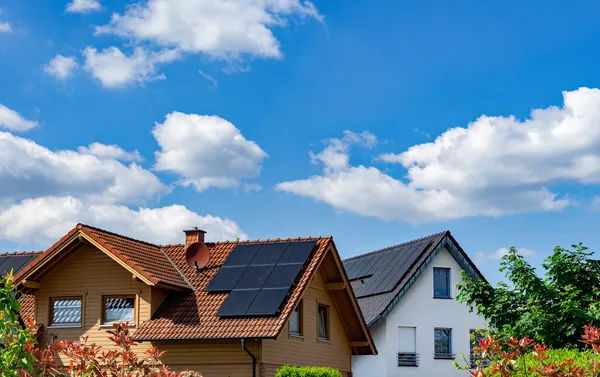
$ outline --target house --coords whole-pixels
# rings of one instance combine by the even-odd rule
[[[447,231],[344,260],[344,265],[365,319],[370,329],[379,353],[375,355],[353,355],[353,377],[436,376],[450,377],[469,375],[464,371],[459,371],[451,364],[455,360],[461,361],[460,352],[469,360],[474,343],[470,334],[477,338],[478,331],[485,328],[485,321],[475,313],[471,313],[466,305],[456,302],[458,292],[455,286],[460,279],[463,270],[480,279],[485,279],[451,234]]]
[[[204,232],[196,228],[185,232],[185,244],[159,246],[86,225],[79,224],[43,253],[4,255],[2,263],[16,267],[15,281],[25,295],[22,316],[31,315],[44,327],[40,338],[43,345],[51,336],[74,341],[88,335],[90,343],[110,347],[106,332],[113,322],[130,321],[134,340],[139,343],[134,350],[140,353],[152,346],[167,352],[161,360],[175,370],[189,369],[201,372],[206,377],[228,376],[233,377],[272,377],[280,365],[311,365],[336,367],[346,376],[351,376],[352,355],[373,355],[377,352],[350,285],[332,238],[324,237],[205,243]]]

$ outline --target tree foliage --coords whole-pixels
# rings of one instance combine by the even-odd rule
[[[546,259],[542,265],[546,274],[542,277],[537,275],[535,270],[513,246],[502,259],[500,271],[504,272],[509,284],[501,282],[495,287],[484,281],[476,279],[463,272],[463,283],[458,284],[459,291],[458,300],[467,304],[471,311],[475,310],[486,319],[492,333],[502,338],[528,336],[553,348],[572,347],[581,347],[579,340],[582,335],[584,324],[600,324],[600,271],[598,263],[591,259],[592,253],[580,243],[569,249],[556,247],[552,255]]]

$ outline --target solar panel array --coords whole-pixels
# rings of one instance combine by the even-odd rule
[[[31,262],[37,258],[40,255],[36,253],[29,254],[23,254],[19,255],[11,254],[0,254],[0,277],[4,276],[12,270],[15,275],[24,268]]]
[[[229,292],[228,296],[216,314],[221,317],[266,316],[276,315],[290,290],[309,257],[316,244],[315,240],[309,241],[284,242],[257,244],[247,244],[237,245],[208,285],[205,291],[212,292]]]
[[[401,245],[379,252],[348,260],[343,263],[350,280],[353,281],[363,280],[365,284],[352,284],[357,298],[380,294],[392,291],[397,285],[401,279],[419,257],[432,243],[432,239],[425,239],[417,242]]]

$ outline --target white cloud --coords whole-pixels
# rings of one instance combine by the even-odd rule
[[[170,62],[178,58],[178,53],[173,50],[167,50],[156,52],[151,52],[139,47],[135,48],[133,52],[130,56],[125,55],[119,48],[113,46],[100,51],[92,47],[88,47],[83,51],[85,58],[85,63],[84,68],[105,87],[110,88],[121,87],[134,84],[142,84],[149,81],[162,80],[166,78],[163,74],[159,74],[155,71],[157,65]]]
[[[15,199],[31,197],[73,195],[86,198],[91,201],[106,203],[135,203],[148,199],[156,198],[169,190],[154,174],[134,163],[127,166],[114,159],[102,158],[89,154],[68,150],[52,151],[30,140],[18,137],[6,132],[0,132],[0,198],[10,198]]]
[[[507,248],[498,248],[497,250],[487,256],[491,259],[495,259],[497,260],[501,259],[504,255],[508,254],[509,249]],[[534,254],[534,251],[530,249],[524,248],[517,248],[518,252],[519,255],[526,256],[530,256]]]
[[[228,188],[238,186],[240,180],[247,178],[253,178],[259,175],[262,161],[268,156],[255,142],[247,140],[233,124],[217,116],[209,116],[174,112],[167,115],[163,124],[157,123],[152,132],[161,149],[155,154],[156,160],[155,169],[161,171],[171,171],[183,176],[179,184],[192,185],[199,191],[212,187]]]
[[[377,142],[376,136],[367,131],[365,131],[359,134],[346,130],[343,137],[341,139],[333,138],[326,141],[327,145],[322,151],[316,154],[309,152],[312,162],[316,164],[322,163],[326,169],[333,171],[347,168],[349,164],[349,150],[351,145],[362,145],[370,148],[375,146]]]
[[[67,57],[57,54],[48,64],[43,67],[44,72],[57,78],[57,79],[64,80],[71,76],[78,65],[74,56]]]
[[[207,231],[207,239],[212,241],[229,240],[238,238],[246,239],[247,235],[242,232],[237,224],[233,220],[208,215],[202,216],[180,205],[174,205],[157,208],[139,208],[134,210],[121,205],[105,204],[90,204],[77,198],[67,196],[63,197],[44,197],[23,200],[0,211],[0,238],[14,242],[27,243],[46,243],[55,242],[79,222],[85,223],[157,244],[182,243],[182,230],[191,226],[197,226]]]
[[[279,183],[278,190],[315,198],[339,209],[384,219],[417,222],[454,219],[470,216],[494,216],[531,211],[558,211],[574,203],[567,197],[560,197],[549,188],[564,183],[597,184],[600,180],[600,89],[581,88],[570,92],[563,92],[564,104],[562,108],[554,107],[533,110],[529,119],[522,121],[513,116],[505,117],[482,116],[467,126],[450,129],[429,143],[416,145],[399,154],[385,154],[378,157],[381,161],[400,164],[408,173],[400,180],[373,167],[357,166],[343,166],[349,153],[343,150],[334,155],[340,169],[329,169],[335,163],[317,159],[324,164],[324,174],[302,180]]]
[[[26,131],[38,126],[37,122],[25,119],[20,116],[16,111],[12,110],[1,104],[0,105],[0,128],[4,128],[13,131]]]
[[[118,160],[125,161],[134,161],[138,162],[144,160],[136,149],[132,152],[128,152],[124,150],[120,147],[116,145],[106,145],[98,142],[94,142],[88,147],[82,146],[78,148],[78,152],[82,154],[90,154],[101,158],[105,158]]]
[[[298,0],[233,0],[229,1],[215,0],[149,0],[140,2],[128,7],[124,14],[113,14],[110,23],[96,28],[97,34],[110,33],[140,42],[149,41],[162,47],[175,48],[188,53],[202,53],[216,58],[235,59],[243,55],[256,56],[266,58],[278,58],[282,56],[279,43],[272,32],[272,28],[285,26],[290,19],[313,18],[322,21],[322,17],[311,2]]]
[[[103,8],[98,0],[74,0],[67,4],[66,11],[73,13],[85,13],[99,11]]]
[[[8,33],[12,32],[12,28],[9,22],[0,22],[0,33]]]

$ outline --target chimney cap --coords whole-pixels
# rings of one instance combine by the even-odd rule
[[[207,232],[203,230],[198,228],[199,227],[194,227],[187,229],[183,230],[184,233],[199,232],[203,233],[204,234]]]

